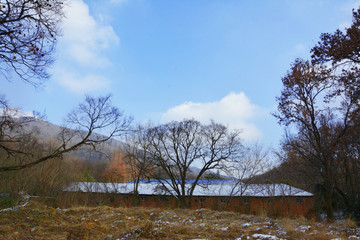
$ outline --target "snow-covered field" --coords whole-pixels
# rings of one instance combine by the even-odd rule
[[[35,203],[31,203],[17,208],[0,211],[0,239],[238,239],[354,239],[360,239],[360,227],[350,220],[339,221],[331,224],[318,222],[304,218],[292,219],[274,219],[263,216],[257,216],[243,215],[231,212],[220,212],[202,209],[196,211],[179,209],[171,210],[136,208],[120,208],[100,207],[92,208],[82,207],[67,209],[54,209]]]

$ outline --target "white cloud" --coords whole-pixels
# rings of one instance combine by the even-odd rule
[[[119,43],[119,39],[111,26],[104,26],[98,22],[90,15],[88,6],[81,0],[72,0],[65,6],[64,10],[66,18],[64,20],[62,25],[63,31],[63,35],[60,40],[61,46],[62,47],[61,51],[65,53],[71,60],[75,60],[77,63],[88,66],[99,67],[105,66],[109,63],[108,59],[104,56],[103,51],[110,48],[110,47]]]
[[[79,94],[97,91],[100,89],[104,89],[109,87],[110,83],[106,78],[100,75],[92,75],[90,74],[85,76],[81,76],[78,74],[61,69],[56,72],[56,81],[61,85],[65,87],[69,90],[71,91]]]
[[[109,87],[110,83],[107,78],[103,76],[104,70],[111,65],[106,51],[119,44],[119,39],[110,25],[103,24],[101,19],[96,19],[90,14],[88,5],[81,0],[73,0],[68,2],[64,8],[65,18],[62,24],[62,35],[59,40],[58,48],[59,56],[54,69],[53,74],[55,81],[64,87],[73,92],[81,94],[83,93],[97,91],[105,89]],[[102,73],[96,73],[100,70]]]
[[[219,101],[214,102],[200,103],[186,102],[178,106],[172,108],[162,115],[161,120],[162,122],[166,122],[174,120],[180,120],[192,118],[204,123],[208,123],[211,119],[227,126],[231,129],[238,129],[242,130],[242,138],[245,140],[256,140],[263,136],[261,132],[251,121],[255,119],[262,111],[259,107],[251,103],[250,101],[244,93],[230,93]]]

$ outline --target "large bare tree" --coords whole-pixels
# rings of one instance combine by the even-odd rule
[[[340,169],[344,168],[348,170],[350,162],[355,162],[355,166],[359,164],[359,158],[355,155],[354,161],[343,161],[351,156],[343,153],[344,146],[351,143],[347,140],[354,132],[358,132],[358,126],[359,106],[358,101],[354,101],[354,86],[348,82],[352,79],[349,76],[345,82],[345,77],[350,72],[345,73],[346,69],[339,75],[337,71],[337,67],[330,67],[325,65],[313,64],[307,61],[297,59],[288,73],[282,80],[284,87],[280,97],[277,98],[279,113],[274,115],[278,118],[280,124],[285,125],[288,129],[287,137],[284,142],[283,147],[293,159],[301,159],[306,162],[301,166],[309,166],[312,168],[304,170],[311,172],[316,168],[320,182],[315,183],[321,188],[323,199],[323,205],[328,217],[332,220],[335,203],[336,194],[340,194],[346,207],[353,209],[357,200],[349,205],[348,196],[349,192],[345,189],[340,187],[339,182],[357,173],[353,172],[342,175]]]
[[[281,124],[289,127],[283,146],[286,158],[289,163],[295,163],[303,173],[314,175],[310,178],[315,179],[314,188],[321,196],[323,206],[329,218],[333,218],[334,207],[345,208],[354,215],[360,216],[359,180],[360,176],[359,140],[360,94],[360,55],[359,51],[360,45],[360,8],[353,11],[353,20],[352,25],[344,30],[337,30],[333,33],[324,33],[320,35],[320,40],[311,51],[312,53],[311,62],[300,60],[296,60],[288,74],[282,79],[284,88],[278,100],[278,108],[279,112],[276,116]]]
[[[342,133],[335,137],[327,130],[332,128],[335,120],[335,116],[336,106],[332,107],[328,100],[332,95],[333,83],[330,70],[326,67],[316,66],[311,65],[309,62],[297,59],[288,74],[282,80],[284,86],[280,97],[277,98],[279,113],[274,115],[279,119],[279,123],[287,126],[291,126],[298,132],[293,134],[287,134],[290,136],[285,143],[285,148],[307,161],[311,163],[314,168],[318,169],[322,176],[322,182],[325,192],[326,204],[325,208],[329,217],[333,218],[333,187],[335,179],[335,171],[336,165],[333,153],[330,149],[336,148],[338,141],[335,140],[341,137]],[[348,120],[347,115],[340,114],[342,112],[336,111],[339,113],[338,117],[345,123],[344,128],[345,132]]]
[[[180,122],[175,121],[148,129],[146,135],[149,142],[147,150],[153,159],[155,167],[153,174],[163,189],[170,194],[176,197],[181,207],[186,208],[191,207],[192,197],[194,191],[201,177],[206,173],[211,170],[219,168],[224,161],[228,161],[237,158],[242,149],[242,145],[240,140],[238,131],[231,132],[223,125],[212,122],[208,125],[203,125],[199,122],[195,120],[184,120]],[[200,170],[194,174],[193,167],[196,167]]]

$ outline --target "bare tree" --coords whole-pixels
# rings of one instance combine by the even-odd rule
[[[41,1],[43,0],[2,0],[0,3],[0,58],[1,64],[0,71],[7,79],[13,71],[22,79],[26,82],[30,83],[35,86],[41,84],[41,80],[50,77],[46,69],[53,61],[52,55],[59,33],[59,24],[63,16],[63,1],[55,0]]]
[[[58,144],[51,149],[43,151],[41,154],[35,154],[28,148],[22,148],[20,144],[24,143],[28,144],[32,142],[35,144],[41,144],[33,132],[28,133],[24,127],[24,123],[21,119],[15,118],[9,113],[7,108],[4,109],[1,117],[0,115],[0,148],[3,155],[7,155],[6,160],[0,168],[0,172],[24,169],[46,161],[52,159],[60,157],[64,154],[78,149],[85,146],[91,147],[96,151],[98,146],[114,137],[122,135],[128,128],[131,122],[131,118],[127,117],[115,107],[111,106],[110,95],[104,97],[94,98],[87,96],[84,103],[80,104],[77,108],[70,112],[65,120],[65,125],[60,132],[58,136]],[[26,161],[19,161],[25,157]]]
[[[33,120],[33,118],[21,118],[21,115],[18,109],[13,108],[9,107],[5,96],[0,96],[0,152],[5,153],[8,157],[12,155],[18,154],[22,154],[26,152],[30,153],[35,148],[36,142],[33,137],[37,134],[37,130],[32,129],[25,134],[22,126]]]
[[[265,172],[271,169],[271,164],[268,158],[268,154],[269,150],[265,150],[259,143],[255,143],[244,148],[242,155],[228,163],[223,166],[222,169],[226,175],[230,176],[234,179],[231,182],[231,190],[229,194],[230,197],[237,196],[242,196],[243,194],[248,188],[250,184],[254,183],[254,179],[260,174]]]
[[[133,192],[135,199],[139,198],[138,197],[138,187],[141,180],[145,178],[151,178],[154,172],[154,165],[152,156],[149,151],[151,142],[150,136],[147,132],[149,125],[145,126],[139,125],[127,139],[127,144],[125,147],[125,162],[127,166],[132,179],[134,183]]]
[[[148,129],[147,134],[147,139],[151,142],[148,150],[152,157],[156,167],[154,173],[155,176],[164,190],[176,197],[181,207],[186,208],[191,207],[192,197],[194,191],[201,177],[210,170],[218,168],[223,161],[227,161],[236,158],[242,147],[239,137],[239,132],[229,132],[225,126],[212,122],[208,125],[203,125],[199,122],[194,120],[184,120],[180,122],[173,122]],[[199,171],[195,176],[190,170],[194,166],[199,167]],[[194,178],[190,183],[189,179],[190,173]]]

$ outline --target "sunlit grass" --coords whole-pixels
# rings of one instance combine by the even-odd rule
[[[319,239],[348,238],[360,234],[360,229],[350,220],[338,223],[329,224],[321,223],[303,218],[293,219],[273,219],[263,216],[242,215],[234,212],[221,212],[204,209],[196,210],[173,209],[169,210],[144,208],[113,208],[105,206],[95,207],[79,207],[64,209],[55,209],[32,201],[27,206],[14,210],[0,212],[0,239],[234,239],[238,238],[245,239],[254,239],[254,236],[271,236],[280,239],[297,239],[301,238],[312,239]]]

